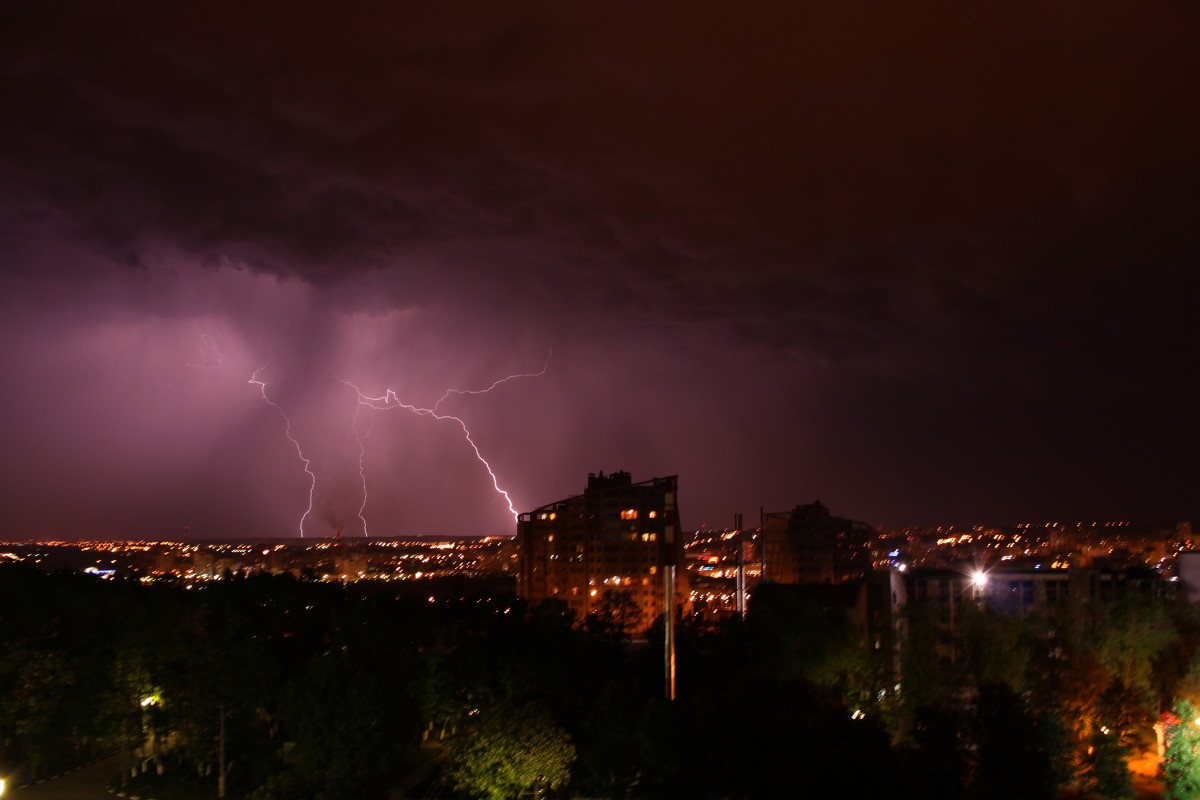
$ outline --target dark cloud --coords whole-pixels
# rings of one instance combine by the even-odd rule
[[[199,514],[209,529],[290,531],[307,481],[274,413],[245,381],[262,366],[320,468],[315,526],[356,524],[361,492],[353,399],[338,377],[430,405],[449,387],[482,387],[507,374],[535,371],[553,344],[552,369],[484,397],[458,398],[482,449],[521,508],[576,491],[588,470],[679,473],[701,522],[820,497],[844,513],[881,522],[1099,513],[1168,517],[1194,513],[1190,357],[1200,115],[1188,101],[1200,67],[1190,40],[1198,11],[1183,3],[1133,11],[1119,3],[770,4],[752,9],[676,3],[636,4],[162,3],[10,3],[0,30],[7,123],[0,130],[0,249],[4,272],[6,449],[21,466],[9,504],[20,528],[77,526],[77,512],[40,510],[59,492],[108,527],[135,502],[129,525],[162,529]],[[452,423],[384,411],[362,450],[377,528],[507,531],[507,511]]]

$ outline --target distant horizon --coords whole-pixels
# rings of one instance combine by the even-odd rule
[[[159,537],[117,538],[102,536],[97,537],[0,539],[0,545],[99,543],[103,542],[140,544],[261,544],[336,543],[338,536],[325,536],[256,536],[243,538],[203,537]],[[1098,520],[1067,522],[1059,520],[999,524],[979,522],[929,524],[875,525],[867,522],[875,531],[897,531],[915,528],[921,530],[991,528],[999,529],[1014,528],[1026,525],[1037,528],[1060,526],[1065,528],[1080,527],[1087,529],[1108,524],[1122,523],[1131,529],[1169,530],[1187,524],[1196,524],[1197,518],[1170,521]],[[375,541],[443,541],[467,539],[515,539],[517,535],[515,531],[508,534],[449,533],[429,534],[373,535],[369,536],[341,534],[342,541],[366,542]],[[705,531],[724,531],[733,530],[732,526],[705,525],[697,528],[684,527],[683,532],[688,535]],[[754,525],[744,525],[743,530],[755,530],[758,526],[756,520]],[[847,518],[834,509],[830,509],[833,516]],[[767,513],[787,513],[791,508]]]

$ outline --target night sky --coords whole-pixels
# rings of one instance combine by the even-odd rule
[[[0,535],[10,537],[297,536],[311,481],[288,438],[281,409],[317,478],[306,535],[513,533],[506,502],[453,419],[358,404],[352,382],[364,393],[432,410],[448,388],[488,394],[447,394],[436,413],[461,419],[519,512],[583,491],[588,472],[628,470],[636,480],[678,473],[683,527],[722,526],[819,498],[836,513],[878,525],[1200,518],[1195,384],[1200,255],[1200,6],[1185,1],[923,0],[896,2],[7,2],[0,11]]]

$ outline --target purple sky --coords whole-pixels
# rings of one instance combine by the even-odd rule
[[[1170,522],[1198,517],[1196,365],[1200,194],[1200,11],[1194,3],[1043,0],[730,4],[726,3],[16,2],[0,9],[0,308],[4,537],[175,536],[188,524],[195,538],[296,535],[311,483],[277,413],[249,381],[259,367],[269,397],[287,413],[317,481],[306,534],[361,533],[360,440],[371,535],[513,533],[509,509],[454,421],[361,406],[345,383],[428,409],[449,389],[479,390],[510,374],[531,373],[482,395],[450,395],[438,410],[462,419],[519,511],[582,491],[589,471],[628,469],[636,480],[678,473],[684,527],[718,526],[819,498],[837,513],[880,525],[1111,519]]]

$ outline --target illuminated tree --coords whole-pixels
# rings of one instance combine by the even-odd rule
[[[560,787],[568,781],[576,752],[568,734],[559,727],[544,709],[534,703],[513,709],[499,704],[472,715],[449,743],[444,773],[455,790],[483,800],[509,800],[528,790]]]
[[[1164,774],[1166,786],[1164,797],[1168,800],[1193,800],[1200,797],[1200,728],[1194,723],[1197,717],[1196,707],[1186,700],[1180,700],[1174,710],[1181,723],[1168,733],[1169,740],[1164,759]]]

